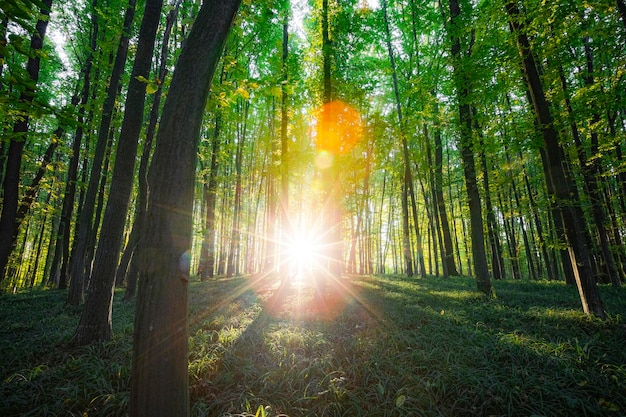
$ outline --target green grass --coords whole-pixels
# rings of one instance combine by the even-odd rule
[[[487,300],[476,291],[472,279],[409,279],[398,276],[344,278],[340,290],[323,305],[315,302],[311,288],[293,289],[281,299],[263,283],[246,277],[191,284],[189,359],[190,391],[193,416],[277,415],[304,416],[626,416],[626,288],[600,287],[610,319],[603,321],[581,314],[576,289],[552,282],[496,282],[497,299]],[[122,302],[119,293],[114,298],[114,340],[102,345],[76,349],[64,347],[76,327],[80,309],[65,307],[65,291],[37,291],[0,296],[0,416],[126,416],[129,392],[133,305]]]

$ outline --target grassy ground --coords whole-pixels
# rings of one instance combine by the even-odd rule
[[[189,373],[192,416],[277,415],[304,416],[625,416],[626,408],[626,289],[600,288],[610,318],[604,322],[581,314],[576,290],[557,282],[496,282],[497,299],[487,301],[477,292],[471,279],[410,279],[394,276],[345,278],[334,295],[319,303],[311,288],[295,286],[280,298],[269,282],[238,278],[191,284]],[[133,304],[123,303],[118,293],[114,302],[114,340],[103,345],[69,350],[63,348],[77,325],[79,310],[64,306],[65,292],[37,291],[0,297],[0,416],[126,416],[129,394]]]

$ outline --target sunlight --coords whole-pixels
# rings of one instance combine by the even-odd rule
[[[317,236],[313,233],[300,233],[285,242],[284,247],[286,258],[289,267],[290,275],[293,275],[294,283],[298,286],[302,286],[306,285],[307,277],[310,277],[313,270],[318,269],[321,264],[323,255],[323,248],[321,242],[321,237]]]

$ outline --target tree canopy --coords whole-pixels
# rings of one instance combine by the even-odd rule
[[[190,246],[184,254],[191,276],[280,275],[285,279],[303,269],[323,275],[393,273],[421,276],[475,276],[478,289],[490,297],[501,279],[564,280],[578,287],[583,310],[601,317],[606,314],[595,287],[600,284],[622,285],[626,272],[626,250],[622,241],[626,225],[625,96],[626,15],[623,1],[571,2],[514,1],[314,0],[243,2],[220,55],[202,111],[192,169]],[[154,232],[143,227],[148,196],[155,195],[146,172],[171,169],[166,161],[181,157],[176,153],[151,157],[173,78],[200,11],[198,2],[173,0],[160,5],[153,47],[142,47],[141,21],[155,2],[14,0],[0,3],[0,171],[2,207],[0,246],[3,291],[16,291],[33,286],[70,287],[69,304],[79,304],[100,279],[99,270],[109,277],[117,270],[115,285],[128,287],[131,298],[138,278],[141,283],[142,238]],[[122,200],[115,173],[124,164],[129,179]],[[138,87],[146,91],[145,102],[130,99]],[[141,58],[149,70],[133,71]],[[191,113],[176,123],[191,124]]]

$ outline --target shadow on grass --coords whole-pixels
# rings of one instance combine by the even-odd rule
[[[250,415],[262,408],[266,415],[313,416],[570,416],[626,416],[626,329],[622,318],[626,315],[625,289],[600,287],[611,320],[603,321],[584,316],[579,309],[574,290],[556,283],[496,282],[498,298],[489,301],[476,291],[474,281],[468,278],[434,279],[409,279],[397,276],[343,277],[330,295],[318,304],[312,284],[295,283],[279,295],[276,277],[235,277],[191,284],[189,358],[192,416]],[[55,415],[126,416],[128,406],[133,305],[119,301],[121,294],[115,294],[113,317],[115,339],[111,343],[69,351],[59,348],[74,332],[80,310],[64,308],[66,292],[38,291],[0,297],[0,371],[0,416]]]
[[[577,311],[545,302],[567,288],[535,287],[536,304],[519,306],[515,301],[534,299],[523,291],[511,290],[500,299],[488,300],[473,290],[473,281],[461,278],[446,282],[437,279],[411,280],[399,277],[353,277],[342,279],[332,302],[322,308],[316,303],[312,288],[292,288],[281,293],[275,287],[253,284],[222,312],[214,315],[212,321],[192,337],[195,352],[204,334],[211,333],[209,344],[215,349],[213,361],[199,355],[191,365],[194,415],[246,415],[264,407],[268,415],[313,416],[366,415],[469,416],[492,415],[522,416],[535,415],[621,415],[626,409],[626,356],[621,347],[624,339],[623,326],[619,320],[609,323],[587,318]]]

